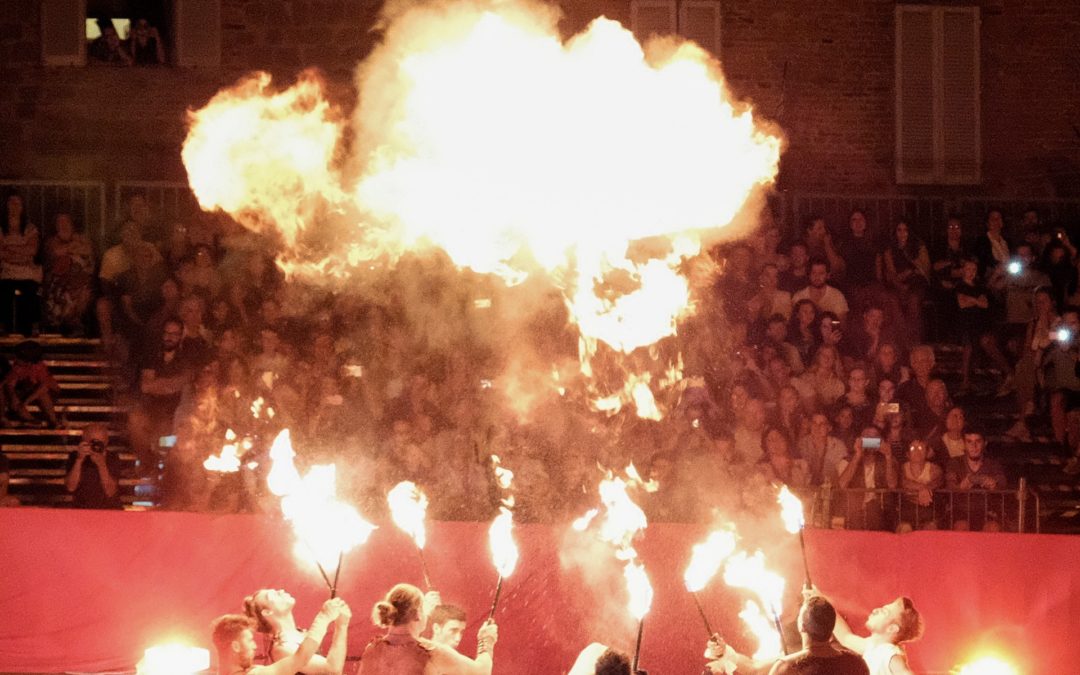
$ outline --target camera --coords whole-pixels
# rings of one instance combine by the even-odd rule
[[[104,453],[105,449],[105,443],[99,440],[92,440],[90,444],[91,451],[95,453]]]
[[[900,403],[896,402],[886,404],[885,409],[886,414],[900,414]]]
[[[881,439],[874,437],[861,437],[861,443],[864,450],[875,450],[880,448],[881,444]]]
[[[831,320],[830,324],[833,330],[839,330],[841,326],[841,321],[837,320]]]

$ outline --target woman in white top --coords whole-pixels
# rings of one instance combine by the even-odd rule
[[[832,404],[845,393],[846,388],[842,373],[839,356],[835,347],[826,344],[820,346],[814,356],[813,365],[802,375],[792,381],[792,385],[797,389],[806,406],[812,409],[824,408]]]
[[[934,491],[941,487],[944,477],[942,467],[928,460],[928,447],[924,441],[916,440],[909,445],[908,459],[901,466],[901,485],[904,492],[901,511],[902,528],[905,523],[913,529],[936,529],[934,502]]]
[[[42,278],[42,269],[37,260],[39,245],[39,234],[37,228],[29,222],[22,197],[16,193],[10,193],[6,200],[6,215],[0,222],[0,325],[8,332],[18,332],[29,336],[39,319],[40,308],[39,289]]]

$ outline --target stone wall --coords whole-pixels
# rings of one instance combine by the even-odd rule
[[[265,69],[286,82],[304,67],[318,67],[328,75],[334,99],[346,106],[352,99],[351,69],[372,47],[371,25],[379,9],[377,0],[222,0],[222,67],[212,71],[170,68],[41,68],[38,0],[6,0],[0,8],[0,178],[184,180],[178,153],[184,133],[184,110],[203,104],[214,92],[250,70]],[[785,128],[789,145],[782,164],[781,186],[790,190],[886,194],[913,191],[894,182],[893,0],[722,0],[722,60],[733,93]],[[1070,0],[983,0],[983,185],[951,190],[1012,197],[1080,197],[1080,3]],[[577,32],[599,13],[627,22],[628,0],[564,0],[564,31]]]

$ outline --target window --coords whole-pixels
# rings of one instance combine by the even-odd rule
[[[980,17],[978,7],[946,7],[922,5],[898,5],[896,9],[895,41],[896,141],[896,180],[902,184],[975,184],[981,181],[979,33]]]
[[[88,64],[139,65],[153,66],[165,63],[188,67],[215,67],[220,64],[221,40],[221,0],[41,0],[42,59],[45,66],[76,66]]]
[[[719,0],[631,0],[631,29],[640,42],[654,36],[679,35],[698,44],[716,56],[720,56],[720,28],[721,16]]]

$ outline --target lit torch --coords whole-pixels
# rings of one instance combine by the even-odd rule
[[[271,468],[267,476],[267,485],[271,492],[280,497],[283,515],[292,525],[297,538],[296,555],[302,559],[313,560],[330,591],[331,597],[335,597],[344,554],[356,546],[366,542],[375,526],[363,519],[352,506],[338,501],[334,498],[336,490],[336,469],[334,465],[313,465],[305,476],[300,475],[293,460],[295,456],[288,429],[284,429],[276,437],[270,449]],[[327,573],[326,569],[336,564],[333,580]]]
[[[424,522],[428,503],[428,497],[412,481],[403,481],[390,490],[387,496],[392,518],[396,526],[412,538],[416,546],[421,564],[424,581],[428,590],[432,589],[430,578],[423,551],[426,544],[426,531]]]
[[[779,646],[786,655],[787,650],[780,618],[785,582],[783,577],[765,568],[764,555],[758,550],[752,557],[741,551],[727,558],[724,571],[724,580],[729,586],[746,589],[752,592],[772,617],[779,640]],[[769,631],[761,631],[761,622],[740,615],[759,639],[759,649],[754,658],[777,658],[779,654],[764,650],[765,646],[772,643],[768,638]],[[756,603],[748,603],[747,608],[744,612],[750,615],[757,609]],[[750,609],[749,604],[754,604],[756,608]]]
[[[805,574],[805,585],[806,589],[813,588],[808,565],[803,532],[805,525],[804,509],[801,501],[784,484],[779,491],[778,500],[781,507],[781,515],[785,528],[789,533],[798,534]]]
[[[239,450],[239,446],[236,442],[237,438],[232,429],[227,429],[225,436],[226,443],[223,445],[219,454],[209,456],[203,463],[204,468],[209,471],[223,473],[235,473],[239,471],[241,463]]]
[[[643,619],[650,609],[653,597],[653,590],[644,567],[637,559],[637,553],[632,545],[633,539],[647,527],[647,519],[643,511],[629,496],[627,487],[636,486],[651,492],[659,488],[654,480],[643,481],[633,464],[627,467],[625,480],[614,476],[610,471],[598,486],[603,510],[593,509],[575,521],[572,526],[576,531],[584,531],[590,527],[598,515],[603,514],[597,529],[597,537],[615,548],[615,558],[625,562],[624,573],[629,595],[628,611],[639,622],[633,663],[633,671],[637,673],[643,632]]]
[[[489,543],[494,565],[499,575],[488,619],[493,618],[500,596],[503,581],[513,573],[519,558],[519,552],[512,535],[514,498],[512,494],[506,494],[501,501],[498,514],[489,528]],[[498,456],[492,454],[491,458],[496,479],[500,488],[505,492],[510,489],[514,474],[509,470],[502,467]]]
[[[734,552],[736,544],[735,532],[728,530],[716,530],[711,533],[705,541],[693,546],[691,560],[684,574],[685,585],[692,597],[704,623],[708,635],[710,639],[715,635],[701,604],[698,594],[718,571],[723,561]]]

